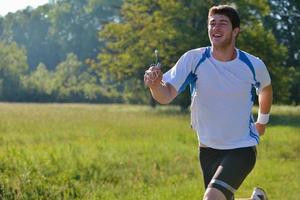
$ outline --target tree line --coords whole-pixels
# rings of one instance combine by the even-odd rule
[[[84,102],[107,103],[127,103],[150,104],[155,105],[143,83],[143,74],[148,65],[155,62],[154,50],[158,49],[164,72],[172,67],[181,55],[189,49],[210,45],[207,34],[207,16],[208,10],[213,4],[228,3],[234,3],[241,15],[241,32],[238,38],[238,47],[260,57],[266,64],[270,72],[274,89],[274,103],[299,104],[300,100],[300,70],[299,29],[300,15],[299,11],[300,3],[296,0],[285,0],[281,1],[267,0],[257,0],[251,1],[243,0],[233,1],[161,0],[61,0],[53,4],[46,4],[35,9],[28,7],[23,10],[8,14],[0,19],[0,101],[35,102]],[[188,90],[177,98],[175,102],[185,109],[189,104],[190,99]]]

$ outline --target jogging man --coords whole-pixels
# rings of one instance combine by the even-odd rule
[[[254,167],[256,160],[256,146],[259,142],[259,136],[263,135],[269,119],[269,114],[272,102],[272,90],[270,76],[264,63],[258,58],[235,47],[236,40],[240,31],[240,19],[236,9],[227,5],[221,5],[210,8],[208,16],[208,35],[212,46],[190,50],[182,55],[174,67],[163,75],[159,67],[149,67],[144,76],[145,85],[150,88],[153,98],[162,104],[168,104],[190,84],[192,100],[191,107],[191,115],[192,127],[197,133],[199,141],[199,158],[204,178],[205,188],[204,200],[229,200],[234,199],[234,194]],[[251,113],[255,94],[258,94],[259,112],[257,121],[255,122]],[[251,199],[266,199],[265,193],[257,187],[252,195]]]

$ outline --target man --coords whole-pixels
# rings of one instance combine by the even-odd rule
[[[238,13],[233,7],[225,5],[211,7],[208,16],[208,31],[211,47],[199,48],[188,51],[179,59],[175,66],[163,75],[159,67],[153,66],[148,69],[144,76],[145,85],[149,88],[154,99],[162,104],[168,104],[188,85],[190,85],[192,98],[191,109],[191,115],[192,127],[197,133],[199,141],[199,156],[205,184],[204,200],[227,200],[234,199],[234,194],[254,167],[256,160],[256,146],[259,142],[259,136],[264,134],[272,102],[272,90],[270,76],[263,61],[235,47],[236,40],[240,31],[240,19]],[[255,92],[258,94],[259,108],[258,118],[255,123],[251,114]],[[256,187],[250,199],[266,199],[266,195],[262,189]]]

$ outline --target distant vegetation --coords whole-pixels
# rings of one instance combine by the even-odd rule
[[[186,50],[209,45],[207,34],[207,13],[210,6],[224,1],[211,1],[127,0],[60,0],[55,3],[41,6],[36,9],[29,8],[0,17],[0,101],[37,102],[81,102],[150,104],[151,100],[149,93],[143,86],[143,74],[148,65],[154,62],[154,50],[158,48],[164,71],[168,70]],[[270,0],[257,0],[253,1],[239,0],[233,1],[239,10],[242,21],[242,31],[238,40],[238,47],[260,57],[267,65],[272,77],[275,103],[284,104],[300,104],[300,67],[299,62],[300,26],[299,1],[291,0],[278,1]],[[188,90],[183,95],[179,96],[175,103],[185,108],[189,105]]]

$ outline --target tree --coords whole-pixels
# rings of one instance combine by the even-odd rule
[[[24,49],[19,47],[16,43],[9,44],[3,43],[5,42],[0,42],[0,100],[5,101],[16,101],[20,99],[21,92],[21,88],[20,79],[21,75],[25,74],[28,69],[26,53]]]
[[[154,62],[155,58],[153,53],[155,49],[159,50],[161,61],[164,65],[164,70],[169,67],[164,63],[174,63],[183,52],[190,47],[196,47],[196,44],[207,42],[207,37],[190,37],[196,34],[197,30],[205,27],[204,23],[205,19],[200,16],[201,10],[206,10],[205,3],[198,1],[191,1],[183,5],[181,1],[153,1],[149,0],[145,1],[131,0],[124,3],[121,11],[122,17],[121,23],[112,23],[107,25],[102,32],[101,36],[107,41],[105,50],[99,55],[100,61],[99,68],[102,74],[108,74],[117,82],[118,88],[124,91],[124,99],[129,102],[134,102],[134,99],[128,99],[128,97],[135,97],[139,103],[144,103],[150,99],[148,92],[145,92],[142,79],[144,71],[148,65]],[[179,9],[181,13],[178,16]]]
[[[118,12],[123,0],[81,0],[77,1],[64,0],[51,4],[40,6],[36,9],[29,7],[25,9],[9,14],[4,18],[0,17],[0,40],[4,41],[8,44],[14,42],[23,47],[28,56],[28,62],[31,74],[20,76],[24,92],[21,100],[34,101],[102,101],[106,102],[113,99],[119,95],[113,94],[107,95],[108,89],[100,87],[100,80],[93,72],[92,68],[88,66],[90,61],[96,58],[98,50],[102,45],[102,41],[98,39],[98,31],[102,28],[102,24],[118,19]],[[73,77],[74,84],[69,78],[66,82],[60,80],[62,84],[67,84],[67,86],[57,84],[53,86],[53,80],[58,80],[62,74],[67,75],[62,70],[57,68],[68,68],[60,66],[68,65],[71,60],[75,60],[80,67]],[[12,91],[17,88],[12,86]],[[75,65],[70,64],[77,69]],[[66,73],[70,72],[67,69]]]
[[[122,2],[121,0],[106,1],[100,0],[79,0],[75,1],[71,0],[63,0],[65,1],[60,1],[53,5],[49,14],[49,18],[51,25],[49,34],[54,40],[58,42],[59,46],[63,52],[63,57],[72,52],[78,56],[79,60],[83,61],[88,58],[95,58],[102,44],[98,38],[98,32],[102,27],[103,24],[109,22],[107,21],[113,20],[118,13],[118,9],[114,7],[119,7]]]
[[[299,47],[300,41],[300,28],[298,25],[300,22],[300,1],[296,0],[283,0],[279,1],[269,0],[269,3],[272,9],[271,10],[270,15],[267,16],[264,21],[267,27],[271,28],[278,42],[284,45],[288,48],[288,52],[284,65],[286,68],[293,67],[291,70],[293,72],[291,76],[292,82],[290,85],[291,98],[290,98],[289,102],[293,102],[296,104],[300,104],[300,63],[299,65],[300,51]]]
[[[0,16],[0,35],[2,35],[4,27],[3,26],[4,18]]]
[[[45,63],[49,68],[54,68],[58,62],[60,58],[60,49],[57,44],[57,42],[50,38],[48,35],[50,24],[48,17],[48,13],[50,8],[48,5],[38,7],[37,9],[32,9],[31,7],[27,7],[26,9],[18,11],[15,13],[11,13],[7,15],[4,19],[3,25],[4,29],[1,35],[1,40],[8,42],[15,42],[19,45],[24,47],[26,50],[28,58],[28,63],[30,70],[34,70],[40,62]]]
[[[98,38],[98,32],[104,23],[117,19],[119,8],[123,0],[80,0],[76,1],[68,0],[62,0],[52,4],[47,4],[34,9],[31,7],[6,15],[4,19],[0,18],[0,39],[7,42],[15,42],[24,47],[28,54],[28,62],[31,72],[35,69],[39,63],[44,63],[49,70],[54,70],[57,64],[64,60],[67,54],[72,52],[76,54],[81,61],[90,58],[95,59],[97,53],[102,46],[102,42]]]
[[[24,92],[24,99],[26,99],[26,101],[43,102],[50,102],[54,100],[55,100],[54,92],[56,88],[55,87],[55,81],[53,73],[48,71],[47,67],[42,63],[40,63],[37,67],[35,71],[28,75],[23,76],[22,79],[22,84],[25,91]]]
[[[267,2],[260,0],[249,2],[237,1],[237,8],[244,8],[239,10],[242,19],[241,28],[241,33],[238,39],[238,46],[247,51],[257,56],[262,59],[265,63],[270,73],[274,90],[274,103],[287,103],[290,97],[290,87],[292,80],[292,69],[283,67],[287,56],[287,49],[283,44],[278,43],[274,35],[271,30],[264,26],[264,20],[270,13],[270,8]],[[251,14],[248,13],[251,9]]]
[[[69,98],[74,96],[75,97],[78,92],[79,88],[78,87],[78,77],[81,71],[80,68],[82,67],[82,63],[80,62],[75,54],[68,54],[68,55],[65,61],[61,62],[57,67],[54,76],[55,81],[55,85],[57,90],[58,99],[61,101],[65,101]]]
[[[110,100],[105,94],[105,90],[101,86],[97,78],[88,67],[88,66],[82,63],[75,54],[71,53],[67,55],[66,60],[62,62],[57,66],[56,70],[53,75],[54,77],[54,81],[56,98],[58,101],[77,102],[100,102],[104,103]]]
[[[121,10],[121,21],[106,25],[100,35],[106,40],[106,46],[99,56],[100,62],[98,68],[98,72],[104,77],[115,80],[119,89],[126,95],[131,94],[141,102],[145,103],[149,94],[145,89],[142,82],[144,71],[150,63],[154,61],[153,50],[159,49],[164,71],[173,66],[173,65],[185,51],[196,47],[209,45],[207,34],[207,18],[208,10],[214,3],[218,4],[222,1],[203,2],[194,0],[190,1],[184,0],[177,1],[173,0],[126,0]],[[282,98],[277,90],[275,93],[276,101],[280,102],[289,97],[285,87],[288,81],[284,81],[278,77],[282,71],[281,64],[281,58],[286,54],[286,48],[278,44],[270,31],[266,30],[262,23],[263,17],[269,13],[269,8],[267,2],[262,0],[258,0],[250,2],[245,0],[234,1],[241,12],[242,22],[242,32],[239,37],[239,48],[251,52],[265,60],[274,78],[274,84],[280,86],[281,92],[286,95]],[[184,108],[187,104],[185,95],[182,99],[178,99],[180,105]],[[276,60],[269,59],[270,54]],[[130,83],[130,89],[125,86]]]

